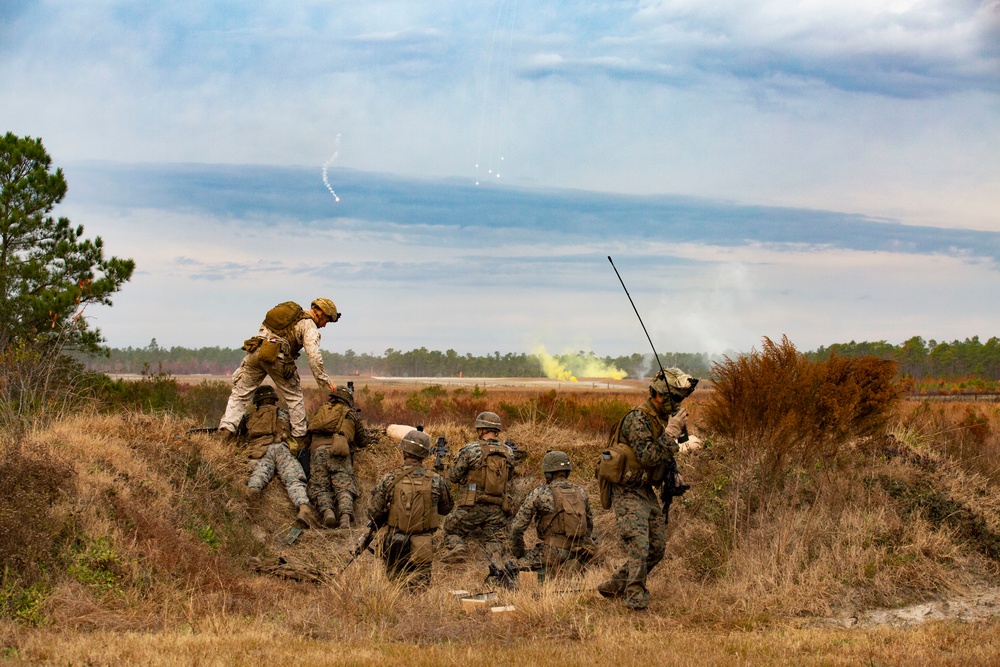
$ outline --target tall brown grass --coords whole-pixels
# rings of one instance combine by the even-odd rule
[[[391,659],[406,664],[533,662],[576,664],[655,658],[664,664],[853,664],[870,659],[879,664],[931,664],[943,645],[952,647],[952,664],[975,664],[990,654],[965,628],[952,626],[915,633],[812,629],[819,619],[859,617],[866,608],[919,602],[999,583],[997,537],[1000,532],[1000,497],[988,476],[1000,454],[996,406],[898,404],[879,367],[805,371],[787,345],[775,346],[770,360],[733,367],[720,395],[754,402],[760,413],[734,405],[726,412],[702,391],[689,399],[693,430],[704,438],[704,448],[678,457],[691,490],[672,505],[667,558],[650,576],[651,611],[638,617],[593,590],[623,557],[613,513],[599,509],[593,472],[613,417],[643,400],[643,392],[555,394],[521,389],[488,390],[482,407],[509,404],[525,411],[504,413],[506,433],[529,452],[517,482],[520,495],[542,482],[538,466],[546,449],[563,449],[574,463],[571,479],[585,486],[594,505],[599,551],[596,564],[583,574],[546,582],[538,593],[497,591],[517,612],[500,617],[462,611],[449,590],[487,591],[485,559],[449,567],[435,562],[432,589],[414,594],[386,576],[376,558],[366,553],[337,577],[360,531],[307,530],[294,545],[286,543],[295,513],[277,480],[254,510],[244,502],[245,463],[212,435],[187,435],[189,421],[170,415],[127,411],[66,415],[21,438],[17,456],[57,462],[60,472],[31,482],[46,513],[45,530],[31,538],[49,557],[37,578],[45,587],[12,589],[0,625],[0,642],[14,656],[39,661],[108,663],[123,659],[186,662],[330,661],[351,664]],[[422,423],[432,436],[445,435],[453,451],[472,438],[475,411],[447,412],[456,394],[374,386],[357,397],[370,424],[382,424],[368,407],[377,392],[387,421],[409,421],[405,406],[435,394]],[[363,515],[374,480],[401,461],[397,444],[383,435],[356,457]],[[251,560],[280,558],[328,573],[322,584],[307,584],[255,573]],[[793,381],[806,373],[830,414],[809,406],[809,394],[788,393],[779,362],[791,364]],[[769,454],[770,431],[753,423],[755,414],[773,424],[783,455]],[[742,419],[745,431],[717,429],[720,414]],[[13,505],[3,525],[31,517],[28,505]],[[771,380],[754,385],[747,373],[769,369]],[[995,646],[996,624],[980,630]],[[786,421],[774,405],[800,412]],[[15,549],[4,557],[33,560]]]

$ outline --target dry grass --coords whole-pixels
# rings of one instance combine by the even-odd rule
[[[955,664],[988,664],[997,654],[997,624],[934,623],[913,630],[814,628],[818,618],[848,616],[868,607],[901,605],[967,591],[1000,580],[993,537],[1000,532],[1000,497],[991,484],[998,456],[996,407],[922,406],[905,403],[890,419],[892,438],[849,440],[830,458],[793,461],[780,470],[781,486],[767,488],[757,465],[740,457],[742,450],[709,433],[703,450],[681,457],[681,468],[693,488],[672,508],[667,557],[650,578],[651,611],[637,616],[593,591],[622,556],[612,514],[595,508],[600,550],[597,564],[583,575],[547,583],[540,593],[510,592],[501,599],[518,611],[503,618],[463,613],[448,589],[484,590],[485,563],[435,567],[432,589],[414,595],[386,577],[372,555],[365,554],[341,576],[311,585],[256,574],[248,567],[251,557],[281,557],[328,572],[338,572],[359,531],[308,530],[294,546],[285,543],[294,513],[280,483],[274,481],[252,516],[241,497],[245,464],[212,436],[185,436],[187,424],[168,416],[80,414],[57,421],[22,440],[16,461],[55,461],[67,471],[65,485],[29,484],[55,490],[45,497],[47,529],[33,539],[50,555],[35,618],[0,622],[0,644],[8,656],[53,663],[242,664],[273,660],[291,664],[368,664],[390,660],[402,664],[611,664],[640,658],[663,664]],[[506,390],[502,403],[531,408],[505,432],[529,452],[518,489],[523,493],[542,481],[537,468],[546,449],[567,450],[575,467],[573,478],[598,497],[592,473],[607,432],[568,415],[604,415],[608,394],[575,393],[571,404],[524,391]],[[355,460],[363,490],[400,461],[396,444],[382,438]],[[453,450],[473,437],[471,411],[458,418],[427,419],[431,436],[445,435]],[[697,395],[689,405],[696,425],[704,415],[705,401]],[[391,408],[414,393],[405,390],[380,400]],[[630,405],[642,401],[641,391],[611,398]]]

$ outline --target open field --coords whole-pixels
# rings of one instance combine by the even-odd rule
[[[851,440],[819,458],[758,459],[747,443],[729,442],[700,428],[708,418],[709,391],[699,391],[686,402],[706,447],[680,457],[681,469],[692,489],[671,508],[667,556],[650,577],[651,609],[638,615],[593,591],[622,558],[613,512],[594,507],[599,559],[587,572],[546,582],[538,591],[495,592],[513,613],[464,612],[449,590],[490,591],[484,559],[448,566],[436,562],[432,589],[414,595],[387,579],[370,553],[336,576],[360,531],[308,530],[293,544],[287,543],[294,514],[279,481],[272,482],[258,508],[243,501],[244,466],[239,454],[210,435],[187,435],[190,419],[125,409],[67,415],[7,446],[9,466],[0,474],[0,548],[22,577],[5,572],[0,625],[0,655],[9,660],[58,664],[433,664],[615,664],[641,661],[667,665],[985,665],[1000,663],[1000,492],[1000,411],[994,403],[955,404],[903,401],[892,411],[888,438]],[[480,409],[497,409],[505,418],[505,433],[529,452],[514,493],[521,497],[542,480],[537,468],[546,449],[564,449],[575,465],[572,479],[584,485],[596,505],[595,466],[610,424],[643,398],[643,387],[553,387],[525,381],[525,385],[441,385],[440,378],[384,380],[356,378],[358,406],[375,431],[393,422],[422,423],[431,436],[445,435],[452,452],[473,437],[471,420]],[[374,480],[399,462],[398,444],[383,435],[356,459],[363,511]],[[281,558],[302,581],[265,573]],[[312,389],[307,399],[315,408],[325,395]],[[781,443],[776,427],[764,449]],[[222,383],[211,401],[226,400]]]

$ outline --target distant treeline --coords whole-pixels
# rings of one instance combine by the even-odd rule
[[[347,351],[343,353],[323,351],[324,367],[332,375],[370,375],[386,377],[490,377],[544,377],[541,360],[533,354],[495,352],[491,355],[479,356],[470,354],[460,355],[454,350],[432,351],[422,347],[406,352],[390,349],[379,355]],[[133,374],[166,372],[175,375],[200,374],[222,375],[230,374],[238,367],[244,354],[243,350],[214,347],[191,349],[181,347],[161,348],[154,338],[148,346],[140,348],[111,348],[109,356],[82,359],[89,369],[107,373]],[[598,357],[592,352],[582,352],[551,356],[568,373],[584,377],[583,368],[593,368],[595,364],[620,370],[633,378],[648,377],[655,366],[652,355],[636,353],[628,356]],[[660,355],[664,365],[677,366],[698,377],[707,377],[710,371],[709,355],[702,353],[671,353]],[[304,354],[297,360],[301,370],[308,370]]]
[[[948,379],[974,377],[1000,381],[1000,339],[993,337],[984,343],[976,336],[961,341],[939,342],[915,336],[899,345],[892,345],[884,341],[835,344],[807,354],[815,360],[823,360],[834,354],[848,357],[871,356],[899,362],[901,374],[918,379],[926,377]]]

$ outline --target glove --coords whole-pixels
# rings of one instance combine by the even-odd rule
[[[293,457],[297,457],[298,454],[302,447],[305,438],[301,438],[292,436],[289,439],[288,445],[290,452]]]
[[[688,414],[684,408],[680,408],[677,413],[671,416],[665,429],[665,434],[671,439],[676,440],[681,434],[686,425]]]
[[[688,441],[680,444],[679,449],[680,453],[684,453],[700,449],[703,445],[701,439],[693,435],[689,437]]]

